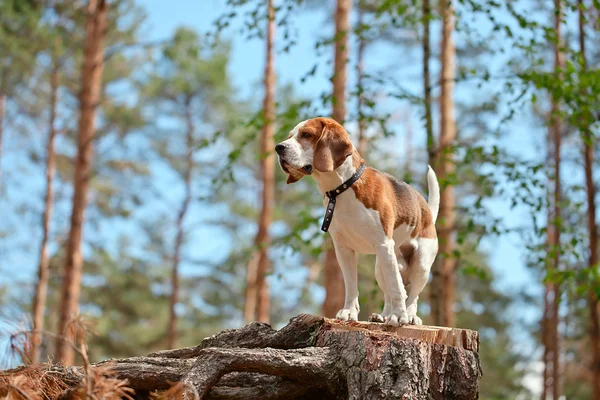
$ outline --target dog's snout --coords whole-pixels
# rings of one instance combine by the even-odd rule
[[[285,149],[285,145],[281,144],[277,144],[275,147],[275,152],[276,150],[277,154],[282,155],[284,153]]]

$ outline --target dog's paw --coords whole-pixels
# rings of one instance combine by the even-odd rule
[[[409,317],[409,323],[411,324],[418,325],[422,325],[422,321],[421,318],[416,315]]]
[[[385,318],[383,315],[375,313],[372,313],[368,320],[370,322],[379,323],[383,323],[385,322]]]
[[[405,311],[404,313],[393,313],[388,317],[386,319],[385,323],[386,325],[395,326],[400,326],[405,325],[409,323],[409,319],[408,316]]]
[[[345,309],[340,309],[336,315],[336,319],[338,320],[345,321],[357,321],[358,319],[358,312],[357,310]]]

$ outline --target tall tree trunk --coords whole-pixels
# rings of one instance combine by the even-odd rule
[[[95,125],[96,107],[100,100],[103,68],[104,42],[107,24],[108,0],[89,0],[82,73],[81,90],[79,98],[81,108],[78,132],[78,148],[75,166],[74,183],[74,189],[70,230],[68,238],[65,268],[61,293],[61,299],[58,332],[65,337],[57,339],[56,354],[57,361],[61,361],[66,365],[72,365],[74,361],[74,352],[68,341],[74,341],[73,333],[66,330],[68,323],[78,312],[78,306],[83,262],[81,250],[83,221],[87,201],[86,199],[92,164],[93,150],[92,146],[95,133]]]
[[[429,0],[422,0],[422,7],[423,39],[422,45],[423,49],[423,82],[424,104],[424,111],[426,134],[426,145],[428,157],[428,163],[435,169],[436,156],[432,114],[431,84],[429,67],[431,55],[430,28],[431,12],[431,8]],[[441,284],[440,265],[439,258],[436,258],[431,270],[432,278],[429,288],[429,294],[431,313],[432,323],[438,326],[442,324],[441,314],[440,291]]]
[[[455,49],[452,36],[454,24],[454,9],[451,5],[449,0],[445,0],[441,2],[442,12],[441,84],[440,105],[441,116],[439,161],[440,179],[443,182],[440,207],[440,228],[439,232],[440,244],[440,250],[443,255],[440,265],[441,325],[451,327],[455,326],[454,302],[455,298],[455,269],[456,261],[453,255],[455,247],[454,229],[455,221],[455,200],[454,189],[452,185],[447,184],[447,179],[454,173],[455,165],[451,147],[456,136],[453,95],[455,72]]]
[[[2,168],[3,148],[4,125],[4,119],[6,111],[6,95],[0,92],[0,194],[2,191]]]
[[[50,83],[50,102],[49,131],[46,154],[46,182],[45,205],[42,221],[43,234],[40,249],[40,254],[38,270],[38,280],[35,291],[33,305],[33,325],[34,333],[32,343],[32,362],[39,362],[39,353],[42,337],[41,333],[44,329],[44,321],[49,274],[49,258],[47,246],[50,233],[50,225],[52,216],[54,199],[53,184],[55,172],[55,155],[54,144],[57,131],[55,124],[56,122],[56,113],[59,82],[59,70],[56,64],[52,68]]]
[[[325,297],[322,307],[322,312],[324,316],[332,318],[335,317],[336,313],[343,307],[345,297],[343,280],[333,247],[332,240],[328,237],[325,241],[323,247],[325,251],[323,255],[323,273],[324,285],[326,290]]]
[[[256,253],[250,263],[256,263],[254,269],[251,265],[248,272],[248,283],[252,285],[250,272],[255,271],[255,288],[254,293],[247,289],[247,295],[256,295],[256,301],[247,301],[245,313],[246,323],[254,319],[266,323],[270,323],[270,301],[269,288],[266,277],[270,267],[268,252],[270,242],[269,229],[272,218],[272,207],[274,200],[275,162],[273,150],[274,146],[275,97],[276,81],[274,66],[275,14],[273,0],[268,0],[267,6],[268,10],[268,15],[266,45],[266,59],[264,80],[265,92],[263,107],[263,127],[260,145],[260,151],[261,157],[260,168],[263,185],[261,201],[261,210],[258,221],[258,231],[255,239]]]
[[[249,261],[247,268],[244,311],[244,320],[246,324],[254,321],[256,317],[257,293],[257,280],[258,264],[260,257],[259,251],[253,253]]]
[[[436,158],[435,146],[435,142],[433,130],[431,88],[429,66],[431,55],[430,32],[431,9],[429,0],[423,0],[422,6],[423,30],[423,76],[424,106],[425,122],[427,142],[428,160],[432,166]]]
[[[548,232],[547,237],[549,256],[549,271],[558,271],[560,267],[560,253],[561,209],[561,182],[560,178],[561,162],[561,126],[559,116],[559,100],[553,96],[551,110],[548,142],[551,148],[553,173],[552,179],[554,184],[552,195],[551,208],[548,213]],[[543,336],[545,340],[544,358],[544,384],[543,395],[548,396],[555,400],[559,400],[561,390],[560,386],[559,313],[560,288],[558,283],[550,282],[546,284],[544,303],[545,317]],[[556,39],[554,54],[555,73],[559,74],[564,65],[564,56],[562,52],[562,40],[561,25],[562,13],[561,0],[555,0],[555,19],[554,24]]]
[[[589,242],[589,259],[588,266],[590,269],[597,268],[598,261],[598,231],[596,223],[595,186],[593,174],[594,146],[594,138],[589,126],[590,120],[588,115],[584,115],[584,122],[585,126],[582,127],[582,134],[584,145],[584,164],[588,210],[587,214],[588,220]],[[593,400],[600,400],[600,325],[598,309],[599,305],[599,301],[594,290],[590,290],[588,294],[588,304],[590,316],[590,340],[592,348],[592,363],[591,367],[593,391]],[[581,65],[581,69],[584,74],[587,70],[587,64],[585,46],[585,21],[583,0],[578,0],[579,22],[579,34]],[[597,286],[600,282],[594,282]]]
[[[363,36],[362,31],[362,27],[364,23],[364,6],[361,1],[359,1],[358,10],[358,29],[361,29],[361,33],[358,36],[357,65],[356,71],[357,73],[357,91],[358,89],[357,104],[358,130],[358,151],[361,156],[366,159],[367,146],[366,129],[366,122],[363,114],[364,98],[363,99],[364,84],[363,80],[364,76],[364,60],[365,50],[367,45],[366,40]]]
[[[179,211],[176,223],[176,235],[172,260],[171,291],[169,305],[169,314],[167,340],[167,347],[170,349],[175,348],[177,339],[177,326],[176,306],[178,302],[179,294],[179,266],[181,258],[181,250],[184,239],[184,221],[189,208],[192,196],[191,191],[191,184],[193,169],[193,157],[195,129],[191,107],[191,98],[187,98],[185,105],[186,137],[186,145],[185,164],[183,173],[184,187],[184,198]]]
[[[347,74],[346,67],[348,59],[348,39],[350,31],[350,24],[349,20],[352,4],[352,0],[337,0],[335,15],[335,48],[333,84],[333,119],[343,124],[346,117],[346,88]],[[334,317],[338,310],[343,307],[344,299],[344,288],[343,279],[340,268],[335,255],[335,251],[332,244],[331,237],[326,237],[324,245],[325,252],[324,257],[324,282],[326,294],[322,309],[324,316],[329,317]]]

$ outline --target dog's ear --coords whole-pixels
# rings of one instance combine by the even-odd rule
[[[324,172],[330,172],[340,167],[348,156],[352,155],[353,151],[353,146],[348,135],[342,126],[334,122],[324,119],[320,119],[322,126],[321,136],[316,146],[313,158],[314,167],[317,171]]]

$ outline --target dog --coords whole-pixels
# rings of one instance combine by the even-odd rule
[[[348,134],[341,124],[330,118],[319,117],[304,121],[296,125],[285,140],[275,146],[281,168],[288,175],[286,183],[291,184],[308,175],[314,176],[326,207],[323,229],[330,232],[334,245],[336,256],[343,275],[345,290],[345,305],[336,315],[336,319],[357,321],[359,312],[357,269],[357,254],[376,254],[375,274],[378,285],[383,292],[385,301],[382,313],[372,315],[370,320],[396,326],[407,324],[422,324],[422,320],[417,316],[417,301],[428,280],[431,267],[438,252],[438,242],[435,224],[439,208],[440,190],[436,175],[432,168],[428,167],[428,201],[412,187],[388,174],[364,165],[364,161],[353,145]]]

